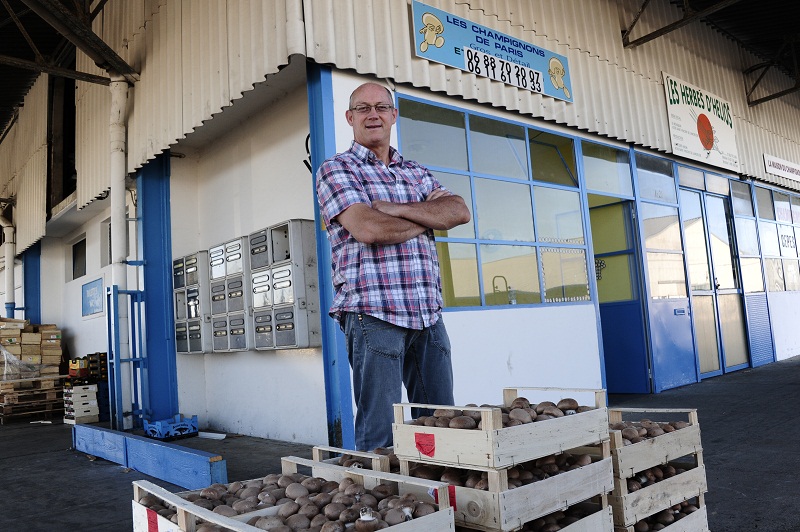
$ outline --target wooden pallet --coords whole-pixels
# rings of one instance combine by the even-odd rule
[[[394,450],[398,458],[464,467],[471,466],[501,468],[587,445],[598,444],[609,439],[608,420],[604,390],[545,388],[521,388],[506,388],[503,393],[504,405],[508,406],[521,391],[528,395],[535,394],[539,397],[549,397],[553,402],[581,393],[590,394],[595,401],[594,410],[559,418],[506,428],[502,428],[502,416],[500,408],[416,404],[406,403],[394,405],[394,422],[393,426]],[[453,408],[480,412],[482,430],[468,430],[411,425],[404,413],[411,408]]]
[[[26,389],[46,389],[53,388],[59,385],[62,378],[66,378],[66,376],[60,375],[50,375],[43,377],[37,377],[17,379],[0,380],[0,393],[11,392]]]
[[[0,392],[0,405],[9,405],[21,403],[25,403],[35,401],[50,401],[62,398],[62,389],[59,387],[47,389],[35,388],[18,390],[10,392]]]
[[[4,424],[8,421],[11,421],[23,417],[34,416],[48,419],[54,415],[62,416],[64,409],[63,400],[54,400],[52,401],[34,401],[26,403],[20,403],[8,405],[0,405],[0,424]]]

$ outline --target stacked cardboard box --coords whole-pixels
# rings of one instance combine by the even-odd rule
[[[26,324],[26,320],[18,320],[6,318],[0,318],[0,344],[11,354],[18,358],[22,355],[21,340],[21,333]]]
[[[62,358],[62,344],[61,346],[62,332],[54,325],[40,325],[39,328],[42,364],[47,367],[54,367],[57,374]]]

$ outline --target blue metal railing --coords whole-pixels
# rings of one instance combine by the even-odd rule
[[[144,347],[144,292],[140,290],[120,290],[117,284],[107,288],[107,326],[110,373],[109,397],[112,429],[125,430],[125,418],[130,416],[132,428],[141,428],[147,411],[146,398],[148,397],[147,388],[148,382],[146,377],[147,359]],[[120,296],[127,296],[128,318],[125,324],[128,334],[129,356],[121,359],[121,329],[119,308]],[[130,377],[131,397],[130,404],[123,405],[123,393],[122,370],[124,364],[130,364]]]

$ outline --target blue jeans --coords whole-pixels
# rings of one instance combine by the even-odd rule
[[[357,410],[355,425],[355,441],[357,450],[371,450],[392,445],[393,404],[402,402],[401,383],[405,386],[409,402],[437,405],[454,405],[453,378],[449,338],[441,318],[433,326],[420,330],[408,329],[394,325],[365,314],[347,313],[344,320],[344,331],[346,336],[350,364],[353,371],[353,389]],[[418,411],[412,411],[413,416],[423,415]]]

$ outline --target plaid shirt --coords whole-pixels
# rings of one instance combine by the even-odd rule
[[[317,173],[317,193],[323,219],[327,226],[332,255],[333,281],[335,295],[330,311],[331,316],[341,321],[345,312],[364,313],[399,326],[418,330],[433,325],[441,316],[442,300],[438,260],[432,229],[402,243],[391,245],[369,245],[358,242],[335,218],[353,204],[362,203],[371,206],[373,199],[397,203],[422,202],[434,190],[442,187],[426,168],[412,161],[405,160],[394,148],[390,148],[390,163],[388,167],[374,155],[372,151],[354,141],[350,149],[323,162]]]

